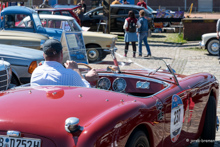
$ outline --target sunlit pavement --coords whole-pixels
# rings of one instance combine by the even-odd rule
[[[200,72],[208,72],[216,76],[217,79],[220,80],[220,65],[217,56],[210,56],[206,50],[202,50],[198,49],[198,42],[189,42],[189,43],[182,45],[175,44],[157,43],[149,43],[153,57],[157,57],[163,59],[175,69],[177,73],[188,75]],[[132,65],[134,64],[140,67],[146,67],[150,66],[155,69],[159,66],[153,64],[155,63],[151,62],[150,63],[150,58],[144,59],[146,58],[133,58],[132,50],[132,46],[130,44],[129,49],[128,57],[124,57],[124,43],[118,43],[117,45],[118,51],[116,52],[116,56],[119,61],[132,62],[131,66],[124,66],[125,68],[132,69]],[[216,136],[215,147],[220,146],[220,132],[219,130],[216,134]],[[111,61],[111,56],[109,55],[103,60],[106,61]],[[198,146],[198,143],[193,142],[189,147],[194,147]],[[217,115],[220,116],[220,106],[219,104],[218,106]],[[145,47],[143,47],[143,55],[147,54]],[[100,67],[100,65],[95,64],[91,64],[92,67]],[[194,48],[197,47],[197,49],[191,49]],[[218,105],[220,102],[220,101],[218,101]],[[138,56],[138,54],[135,55]]]

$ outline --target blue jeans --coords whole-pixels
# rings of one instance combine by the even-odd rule
[[[142,56],[142,42],[143,40],[146,47],[148,54],[149,55],[151,55],[150,47],[149,46],[147,40],[148,33],[146,32],[142,32],[144,33],[139,33],[138,36],[138,44],[139,52],[139,56]]]

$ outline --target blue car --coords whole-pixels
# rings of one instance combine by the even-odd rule
[[[1,12],[1,18],[2,16],[1,22],[0,24],[2,29],[8,30],[19,31],[32,32],[46,35],[47,36],[60,40],[62,35],[63,30],[62,29],[44,28],[41,23],[38,13],[34,10],[30,8],[22,6],[12,6],[6,8],[2,11]],[[22,20],[27,17],[31,18],[30,19],[30,22],[29,20],[28,25],[22,24]]]

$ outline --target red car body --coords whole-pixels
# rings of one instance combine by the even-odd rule
[[[199,138],[203,132],[206,117],[208,101],[210,97],[214,98],[216,102],[212,107],[216,110],[216,105],[218,100],[219,90],[219,86],[217,80],[213,75],[206,73],[201,73],[188,76],[180,75],[175,75],[178,77],[179,85],[174,82],[172,74],[164,71],[161,71],[149,76],[149,71],[133,70],[127,70],[120,73],[115,73],[104,71],[99,71],[100,78],[106,77],[112,82],[119,78],[123,78],[126,82],[127,86],[123,92],[115,92],[112,86],[109,91],[96,88],[90,88],[63,86],[49,86],[23,87],[10,90],[0,93],[0,110],[1,114],[0,129],[0,135],[6,135],[8,130],[12,130],[21,132],[21,137],[36,138],[41,139],[41,147],[70,147],[74,146],[81,147],[87,147],[94,146],[98,147],[117,146],[128,146],[137,130],[143,132],[146,136],[150,146],[155,147],[186,146],[189,145],[191,140],[195,140]],[[173,101],[177,101],[176,97],[181,99],[183,106],[182,108],[183,120],[179,123],[182,124],[180,134],[172,139],[170,131],[174,126],[172,123],[179,119],[180,115],[176,115],[173,121],[172,111]],[[75,117],[79,118],[79,125],[84,129],[81,131],[69,133],[64,129],[65,120],[70,117]],[[149,88],[144,89],[137,86],[137,81],[149,83]]]
[[[79,25],[81,25],[81,22],[78,16],[75,12],[74,10],[75,10],[81,6],[77,6],[79,7],[69,8],[49,8],[35,9],[38,13],[39,14],[46,14],[61,15],[70,16],[74,18],[75,18]]]

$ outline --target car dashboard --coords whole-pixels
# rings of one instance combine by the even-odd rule
[[[109,90],[117,92],[124,93],[135,96],[145,97],[156,94],[157,93],[161,91],[167,89],[165,88],[169,87],[169,84],[160,80],[155,79],[146,77],[133,75],[121,74],[107,74],[99,73],[100,79],[97,81],[96,88],[105,90]]]

